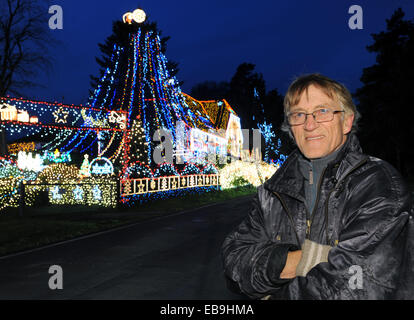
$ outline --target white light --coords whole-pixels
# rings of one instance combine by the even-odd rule
[[[132,18],[138,23],[143,23],[145,21],[146,17],[146,15],[144,11],[140,9],[135,9],[132,14]]]
[[[141,9],[137,9],[132,12],[128,12],[123,15],[123,22],[131,24],[133,20],[138,23],[142,23],[146,20],[146,16],[145,12]]]
[[[51,190],[52,196],[52,198],[56,200],[62,199],[62,195],[60,194],[60,190],[58,186],[56,186]]]
[[[40,156],[39,154],[36,154],[34,158],[31,152],[27,153],[27,152],[20,151],[18,154],[18,158],[17,162],[18,164],[18,168],[22,170],[26,169],[27,170],[38,172],[42,171],[44,168],[43,164],[43,160]]]
[[[83,191],[82,189],[78,184],[75,189],[73,191],[74,196],[75,200],[83,200]]]
[[[97,158],[96,158],[90,163],[89,168],[89,172],[92,174],[98,175],[99,174],[113,174],[114,171],[113,166],[110,160],[104,157],[99,157]],[[96,162],[98,161],[103,161],[106,163],[103,165],[101,165]]]
[[[102,200],[101,193],[101,191],[99,187],[97,186],[99,185],[95,185],[92,191],[93,195],[93,198],[96,200]]]
[[[64,124],[67,122],[67,118],[69,114],[69,112],[65,110],[61,107],[58,107],[60,108],[56,110],[52,113],[55,119],[56,124],[57,123],[61,123]]]
[[[115,123],[119,124],[119,128],[123,130],[126,126],[126,118],[125,114],[121,114],[121,115],[114,111],[111,111],[109,117],[108,116],[109,123]]]

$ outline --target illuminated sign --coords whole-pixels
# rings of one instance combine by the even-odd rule
[[[93,160],[90,164],[89,169],[90,173],[96,175],[113,174],[114,170],[111,161],[104,157],[98,157]]]
[[[109,123],[111,123],[118,124],[120,129],[122,130],[126,128],[126,118],[125,114],[118,114],[117,112],[113,111],[111,111],[109,116],[108,119]]]

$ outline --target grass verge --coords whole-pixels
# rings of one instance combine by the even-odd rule
[[[256,192],[256,188],[251,185],[237,188],[220,191],[214,191],[199,195],[189,195],[185,197],[159,200],[122,210],[95,207],[73,206],[52,206],[37,208],[26,208],[23,216],[19,216],[19,210],[15,208],[10,209],[0,213],[0,256],[46,245],[109,229],[127,224],[146,220],[174,213],[244,196],[251,195]]]

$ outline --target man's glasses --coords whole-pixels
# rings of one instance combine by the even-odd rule
[[[305,123],[308,115],[312,115],[314,119],[317,123],[328,122],[333,120],[334,116],[334,114],[341,112],[346,112],[343,110],[333,110],[326,108],[321,108],[316,110],[311,113],[306,113],[301,111],[297,112],[288,113],[287,117],[289,125],[293,126],[300,125]]]

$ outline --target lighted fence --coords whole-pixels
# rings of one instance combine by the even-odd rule
[[[193,174],[195,175],[175,176],[171,176],[151,178],[129,179],[120,180],[121,197],[125,197],[135,195],[173,190],[200,187],[208,187],[215,186],[219,187],[220,183],[220,178],[219,174]]]
[[[120,180],[114,179],[104,179],[85,181],[72,181],[65,183],[44,183],[34,182],[18,183],[3,179],[3,186],[0,190],[0,211],[6,207],[31,206],[42,206],[48,203],[54,205],[82,205],[89,206],[96,205],[106,207],[116,207],[118,203],[123,202],[124,199],[136,196],[140,197],[145,194],[152,195],[160,194],[177,190],[194,190],[205,187],[210,188],[220,187],[220,174],[194,174],[192,175],[155,177],[151,178],[127,179]]]

